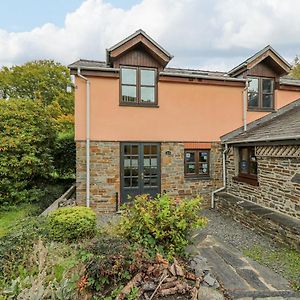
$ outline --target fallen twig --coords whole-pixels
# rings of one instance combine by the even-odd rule
[[[162,284],[166,278],[168,278],[169,275],[167,275],[163,277],[154,291],[151,296],[149,300],[152,300],[154,296]]]

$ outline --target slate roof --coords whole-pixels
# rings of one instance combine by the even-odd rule
[[[131,35],[119,42],[113,46],[107,49],[107,52],[110,52],[119,47],[128,41],[129,41],[140,34],[144,36],[147,39],[154,45],[159,49],[167,56],[171,59],[172,57],[173,59],[173,55],[172,55],[161,46],[148,35],[147,36],[146,32],[141,29],[139,29]]]
[[[260,142],[292,140],[298,140],[300,145],[300,99],[295,101],[273,113],[271,113],[266,116],[247,125],[249,130],[241,133],[241,129],[238,129],[222,137],[221,136],[221,141],[229,144],[242,143],[253,143]]]
[[[253,55],[251,56],[228,72],[228,74],[232,74],[234,73],[243,67],[246,66],[260,56],[266,52],[270,50],[283,62],[290,68],[291,68],[291,65],[277,52],[269,45],[268,45]]]

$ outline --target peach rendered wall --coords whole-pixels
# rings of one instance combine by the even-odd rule
[[[158,86],[158,108],[148,107],[133,107],[119,106],[119,78],[90,77],[91,87],[91,105],[90,132],[91,140],[101,141],[219,141],[222,135],[242,126],[243,122],[243,87],[236,87],[159,81]],[[75,139],[79,141],[85,139],[85,121],[86,82],[77,77],[76,82],[77,86],[75,98]],[[249,122],[265,115],[265,113],[255,112],[247,112],[247,121]],[[288,94],[284,99],[278,102],[281,105],[295,96]]]

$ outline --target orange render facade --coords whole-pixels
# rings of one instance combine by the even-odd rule
[[[77,199],[81,202],[86,202],[88,187],[90,191],[89,204],[99,213],[116,211],[121,203],[128,201],[128,196],[134,196],[140,193],[148,193],[153,196],[158,193],[166,192],[177,197],[190,197],[201,195],[208,201],[212,191],[222,186],[222,146],[220,142],[221,136],[248,123],[260,118],[300,98],[300,81],[284,77],[289,71],[289,64],[269,46],[259,52],[236,68],[227,73],[167,68],[166,66],[172,56],[141,30],[107,50],[107,62],[80,60],[70,65],[71,73],[76,76],[75,109],[75,137],[77,148]],[[89,89],[90,113],[90,151],[90,174],[86,173],[87,105],[87,89]],[[86,187],[86,178],[89,174],[90,181]]]

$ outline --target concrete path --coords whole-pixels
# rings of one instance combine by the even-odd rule
[[[232,299],[247,300],[259,300],[264,299],[281,300],[285,299],[294,300],[300,300],[300,294],[291,290],[288,281],[269,269],[248,258],[244,257],[240,252],[230,245],[224,243],[211,235],[204,236],[200,233],[193,236],[194,247],[190,248],[189,252],[194,259],[194,263],[197,262],[197,272],[205,274],[208,270],[224,287],[227,291],[227,295]]]

